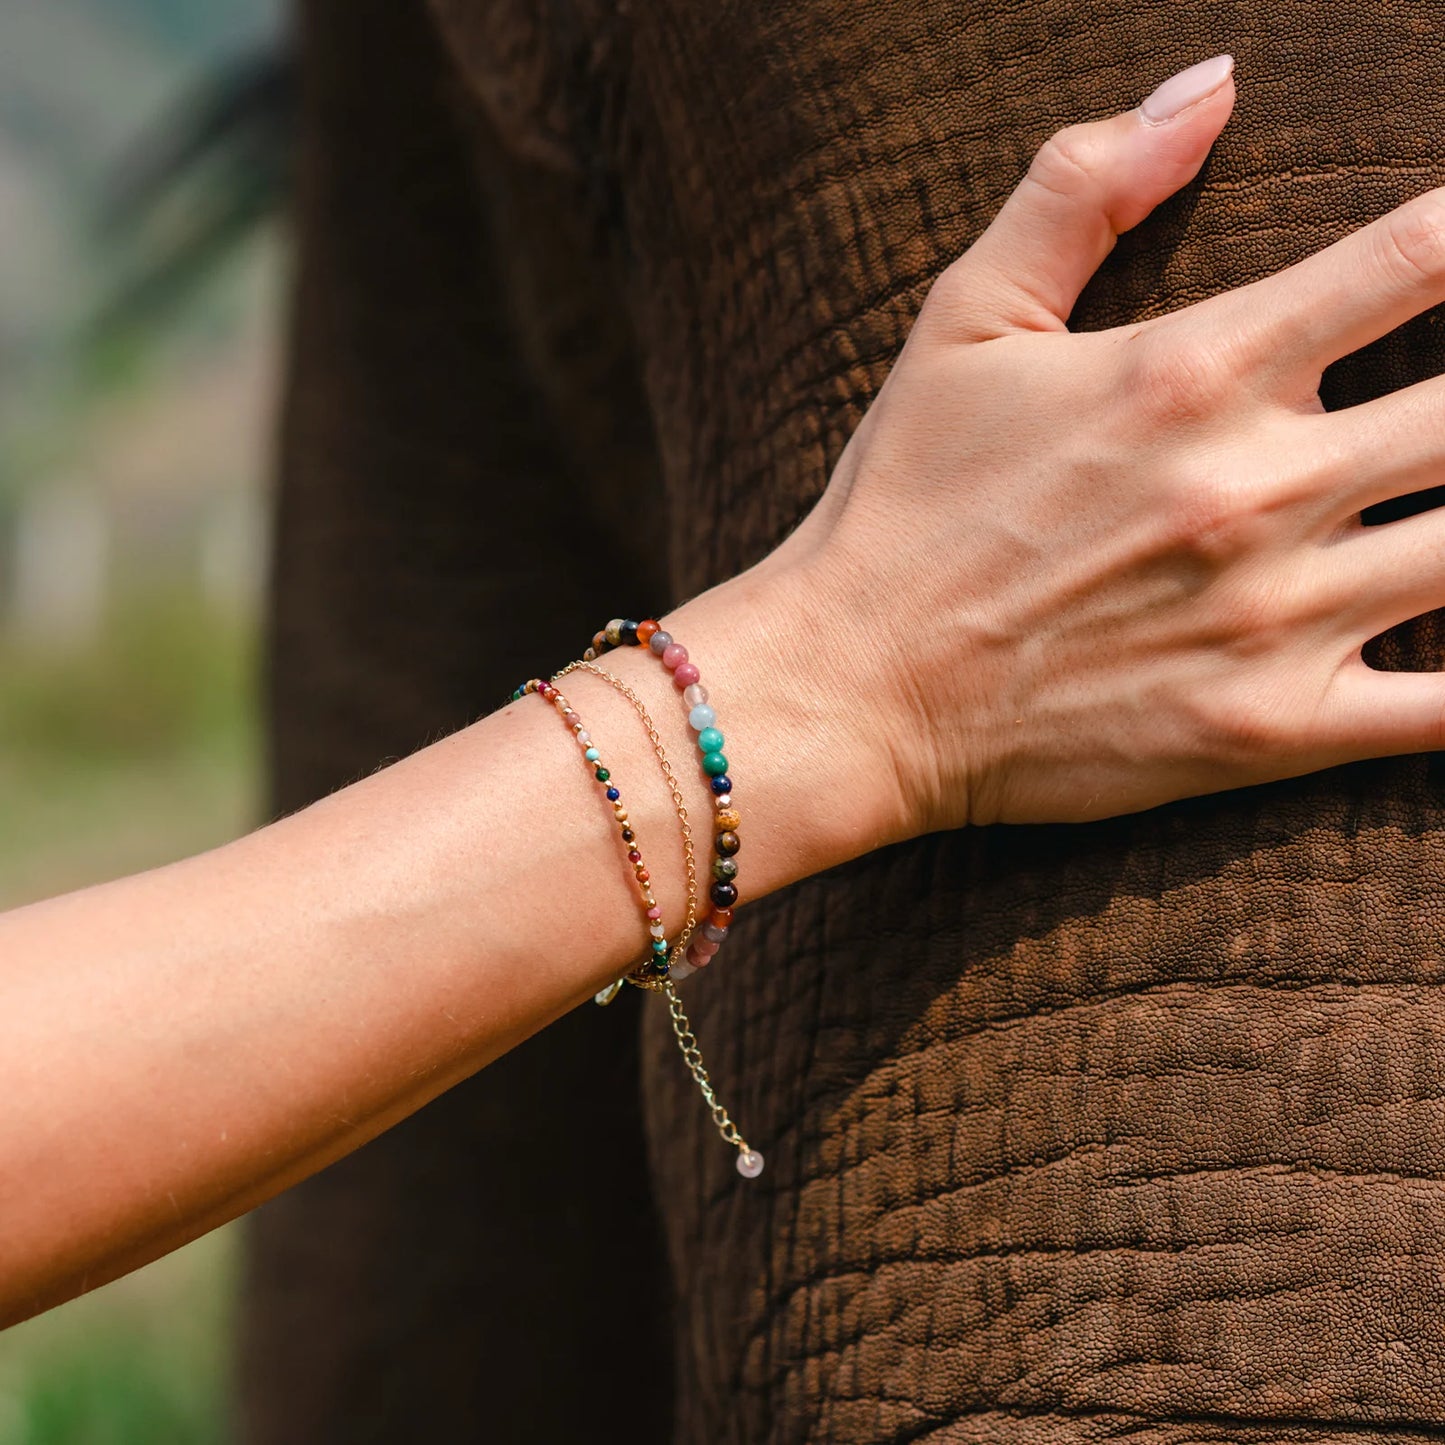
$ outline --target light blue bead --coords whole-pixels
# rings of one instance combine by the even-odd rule
[[[691,710],[689,714],[689,724],[696,732],[712,727],[716,720],[715,710],[707,704],[700,704]]]
[[[592,762],[596,762],[600,759],[600,754],[597,749],[588,747],[584,755],[587,761]]]
[[[714,727],[708,727],[699,732],[697,739],[697,745],[703,753],[713,753],[721,751],[725,741],[723,733]]]

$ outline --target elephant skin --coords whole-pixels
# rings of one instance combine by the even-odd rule
[[[1371,762],[1084,826],[965,829],[886,850],[742,909],[720,971],[683,986],[714,1080],[769,1162],[757,1184],[741,1182],[681,1066],[663,1008],[584,1009],[364,1150],[258,1212],[250,1227],[242,1337],[243,1438],[251,1445],[412,1440],[801,1442],[1394,1442],[1445,1438],[1445,865],[1439,761],[1423,756]],[[1278,270],[1442,180],[1441,15],[1405,2],[791,0],[776,6],[649,0],[306,0],[300,25],[307,90],[297,211],[300,260],[283,440],[271,650],[276,809],[294,808],[490,709],[520,677],[573,656],[607,615],[656,612],[756,562],[804,517],[894,360],[933,278],[980,234],[1051,130],[1132,106],[1164,75],[1224,49],[1236,55],[1240,103],[1199,177],[1124,238],[1084,294],[1072,324],[1087,330],[1158,315]],[[1352,406],[1442,370],[1441,326],[1431,311],[1326,373],[1325,405]],[[1442,636],[1434,614],[1370,644],[1377,667],[1437,670]],[[898,616],[899,665],[942,668],[926,617]],[[1439,501],[1426,494],[1371,515],[1378,522]],[[847,637],[837,638],[837,687],[848,688]]]

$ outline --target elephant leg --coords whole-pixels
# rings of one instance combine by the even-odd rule
[[[1418,1440],[1445,1432],[1445,854],[1437,759],[1378,761],[1082,827],[985,829],[920,839],[743,909],[720,965],[683,986],[715,1082],[769,1168],[757,1185],[741,1183],[684,1077],[663,1016],[648,1018],[644,1100],[679,1301],[679,1442]],[[1092,329],[1159,314],[1279,269],[1443,178],[1438,25],[1421,10],[1344,0],[1223,4],[804,0],[766,8],[657,2],[631,6],[610,82],[620,121],[597,141],[619,181],[631,300],[669,497],[671,549],[679,587],[708,585],[757,560],[804,515],[895,357],[932,278],[976,237],[1054,128],[1128,108],[1170,72],[1224,49],[1237,54],[1240,104],[1200,177],[1123,240],[1082,299],[1073,324]],[[1440,371],[1444,330],[1431,313],[1329,371],[1323,398],[1339,408]],[[1379,666],[1439,668],[1439,617],[1394,631],[1371,650]],[[896,618],[899,667],[942,668],[927,617]],[[848,688],[848,637],[836,638],[838,690]],[[787,629],[779,630],[778,687],[788,686]]]
[[[524,676],[577,655],[620,568],[660,610],[665,604],[652,499],[657,470],[626,328],[574,198],[586,182],[557,163],[527,166],[505,155],[496,127],[456,102],[461,85],[424,9],[406,0],[312,0],[301,15],[305,104],[298,203],[299,273],[284,425],[270,671],[275,810],[292,810],[491,710]],[[629,1004],[572,1015],[357,1153],[263,1208],[247,1223],[241,1331],[241,1437],[251,1445],[419,1441],[650,1441],[666,1438],[670,1416],[667,1296],[638,1112],[636,1027]],[[646,1341],[653,1369],[619,1373],[606,1341]]]

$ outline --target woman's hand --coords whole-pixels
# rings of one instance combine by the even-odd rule
[[[1064,325],[1080,290],[1123,232],[1195,174],[1234,104],[1228,57],[1221,56],[1175,78],[1138,110],[1056,133],[984,235],[937,280],[894,370],[843,455],[821,504],[771,561],[798,563],[850,619],[850,650],[876,653],[865,675],[885,679],[891,757],[918,831],[973,823],[1089,820],[1369,757],[1445,747],[1445,678],[1370,670],[1360,656],[1368,638],[1445,602],[1445,510],[1364,529],[1360,508],[1435,483],[1445,456],[1445,379],[1427,381],[1355,409],[1327,415],[1316,394],[1323,368],[1445,298],[1445,190],[1430,191],[1284,272],[1151,321],[1074,335]]]

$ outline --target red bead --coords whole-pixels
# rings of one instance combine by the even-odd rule
[[[629,860],[636,862],[641,862],[641,853],[634,849],[629,851],[628,856]]]
[[[729,927],[732,921],[734,911],[730,908],[720,908],[714,907],[707,921],[718,927]]]
[[[660,625],[656,620],[646,619],[637,625],[637,636],[639,644],[646,645],[654,634],[660,630]]]
[[[636,876],[639,882],[646,883],[650,881],[650,874],[647,869],[639,866],[636,870]]]

